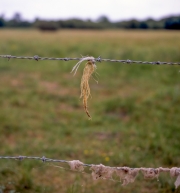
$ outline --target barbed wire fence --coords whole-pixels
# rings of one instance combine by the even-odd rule
[[[119,177],[120,178],[120,182],[122,182],[122,185],[127,185],[134,182],[140,171],[143,175],[145,179],[155,179],[155,177],[158,181],[159,174],[164,172],[165,173],[169,173],[171,177],[176,177],[175,185],[176,189],[180,184],[180,168],[177,167],[167,168],[160,167],[156,168],[146,168],[142,167],[138,168],[132,168],[124,166],[125,167],[114,167],[106,166],[102,164],[97,165],[95,164],[86,164],[78,160],[74,160],[70,161],[65,160],[53,159],[44,157],[46,156],[41,157],[25,156],[0,156],[0,159],[9,159],[13,160],[22,161],[26,159],[33,160],[39,160],[43,162],[43,163],[47,162],[51,162],[55,163],[56,162],[61,163],[65,163],[69,164],[70,168],[70,170],[74,171],[81,172],[83,173],[84,169],[84,167],[90,167],[91,173],[93,180],[104,179],[109,180],[113,180],[112,174],[113,176],[114,172],[118,178]]]
[[[142,167],[138,168],[132,168],[124,166],[125,167],[113,167],[107,166],[100,164],[99,165],[93,164],[86,164],[78,160],[75,160],[71,161],[55,159],[47,158],[45,156],[41,157],[25,156],[0,156],[0,159],[9,159],[13,160],[22,161],[26,159],[33,160],[39,160],[43,162],[43,163],[47,162],[51,162],[55,163],[56,162],[69,164],[71,170],[79,172],[83,172],[84,171],[84,167],[90,167],[90,168],[93,180],[102,179],[113,180],[112,174],[113,176],[114,172],[118,178],[119,176],[121,183],[122,181],[122,185],[126,185],[135,181],[135,179],[139,173],[140,172],[142,173],[145,179],[154,179],[154,178],[158,179],[160,173],[165,172],[169,172],[171,177],[176,177],[175,185],[176,189],[180,184],[180,168],[178,167],[166,168],[161,167],[155,168],[146,168]],[[151,61],[153,62],[147,61],[136,61],[127,59],[127,60],[108,59],[104,59],[99,56],[98,58],[91,57],[71,58],[66,57],[64,58],[45,57],[41,57],[37,55],[29,57],[30,56],[20,56],[4,55],[0,55],[0,58],[5,58],[9,60],[12,59],[23,59],[39,61],[40,60],[49,60],[66,61],[70,61],[75,60],[79,61],[74,67],[72,71],[76,72],[81,62],[86,60],[88,61],[90,60],[94,62],[116,62],[128,64],[140,64],[161,65],[180,65],[180,62],[171,62]]]
[[[149,62],[151,61],[136,61],[128,59],[126,60],[109,59],[104,59],[99,56],[100,57],[96,58],[93,59],[97,62],[116,62],[130,64],[136,63],[137,64],[143,64],[160,65],[180,65],[180,62],[167,62],[155,61]],[[66,61],[79,60],[79,61],[83,59],[84,58],[86,57],[76,58],[69,58],[67,57],[63,58],[47,57],[41,57],[37,55],[29,57],[30,56],[20,56],[4,55],[0,55],[0,58],[7,58],[8,60],[13,59],[20,59],[35,60],[37,61],[42,60],[53,60]]]

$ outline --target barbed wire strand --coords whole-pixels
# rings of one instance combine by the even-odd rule
[[[13,159],[17,160],[22,161],[25,159],[29,159],[40,160],[43,162],[56,162],[65,163],[69,163],[70,161],[65,160],[53,159],[44,157],[46,156],[39,157],[33,156],[35,157],[31,156],[0,156],[0,159]],[[96,164],[81,164],[86,167],[91,167],[95,165]],[[168,168],[164,168],[160,167],[163,171],[168,172],[171,170]],[[116,167],[110,167],[113,168],[118,168]],[[179,170],[180,173],[180,168],[178,168]],[[131,169],[133,169],[132,167]]]
[[[84,171],[84,167],[90,167],[90,170],[92,170],[92,176],[94,180],[101,179],[106,179],[113,180],[112,176],[113,172],[115,172],[122,182],[122,185],[126,185],[133,182],[140,171],[143,173],[145,179],[152,179],[156,178],[158,179],[160,173],[163,172],[169,172],[171,177],[176,177],[175,185],[176,187],[180,186],[180,168],[177,167],[167,168],[160,167],[156,168],[146,168],[142,167],[138,168],[132,168],[124,166],[125,167],[115,167],[105,166],[101,164],[98,165],[94,164],[84,164],[84,163],[77,160],[70,161],[64,160],[47,158],[44,156],[40,157],[32,156],[23,156],[19,155],[21,156],[0,156],[0,159],[10,159],[15,160],[22,161],[26,159],[35,160],[39,160],[43,162],[43,163],[48,162],[53,162],[66,163],[70,165],[71,170],[76,171],[82,172]]]
[[[130,64],[136,63],[137,64],[143,64],[160,65],[180,65],[180,62],[167,62],[155,61],[149,62],[151,61],[136,61],[127,59],[127,60],[108,59],[104,59],[99,56],[98,58],[95,58],[95,61],[98,62],[116,62]],[[13,59],[20,59],[37,60],[35,61],[44,60],[59,60],[64,61],[79,60],[79,61],[83,59],[85,57],[79,58],[67,58],[69,57],[62,58],[46,57],[41,57],[37,55],[31,57],[27,56],[20,56],[4,55],[0,55],[0,58],[7,58],[8,60]]]

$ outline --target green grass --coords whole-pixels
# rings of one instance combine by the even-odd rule
[[[83,109],[82,102],[79,98],[80,94],[80,82],[83,68],[82,64],[75,77],[70,72],[76,62],[51,61],[9,60],[0,59],[0,145],[0,155],[16,155],[43,156],[56,159],[73,160],[78,159],[85,163],[102,164],[112,166],[147,167],[179,167],[180,159],[179,151],[180,145],[179,141],[180,137],[179,127],[180,119],[180,75],[178,66],[158,66],[134,64],[130,65],[115,63],[97,63],[98,80],[98,84],[92,79],[90,83],[92,97],[89,101],[89,110],[93,119],[89,121]],[[31,56],[36,55],[54,57],[80,57],[80,55],[91,55],[95,57],[125,59],[151,61],[180,61],[179,49],[180,45],[180,32],[172,31],[62,31],[52,33],[42,33],[37,31],[15,30],[0,30],[0,37],[1,41],[0,48],[0,53],[5,54]],[[80,174],[59,168],[37,161],[24,161],[0,160],[0,188],[5,192],[64,192],[68,193],[81,192],[135,192],[156,192],[160,193],[171,192],[179,192],[174,187],[174,180],[167,175],[161,174],[158,182],[146,180],[140,175],[133,184],[124,187],[118,182],[100,180],[93,181],[90,174]]]

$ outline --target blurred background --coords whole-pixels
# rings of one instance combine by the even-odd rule
[[[57,0],[47,1],[39,0],[35,3],[26,1],[26,3],[22,0],[1,0],[0,17],[0,27],[25,28],[30,28],[34,27],[43,30],[73,29],[180,29],[180,4],[179,0],[169,0],[165,1],[161,0],[150,0],[146,1],[140,0],[131,1],[129,0],[125,1],[121,1],[113,0],[110,2],[105,2],[101,0],[95,2],[94,0],[85,2],[81,0],[75,1],[71,0],[63,3]]]
[[[92,120],[90,121],[84,111],[80,94],[80,84],[85,62],[80,67],[75,76],[70,72],[77,61],[38,61],[11,59],[10,61],[0,58],[0,155],[4,156],[8,155],[13,156],[23,155],[30,156],[45,156],[49,158],[68,160],[79,160],[85,163],[101,164],[112,166],[147,167],[179,167],[180,159],[179,151],[180,145],[179,141],[180,135],[179,128],[180,118],[180,79],[179,66],[161,65],[126,64],[106,62],[97,63],[97,72],[94,76],[98,83],[91,78],[90,82],[91,94],[88,104]],[[100,0],[85,2],[80,0],[63,2],[55,0],[48,1],[36,0],[37,2],[17,0],[1,0],[0,13],[0,55],[32,56],[37,55],[44,57],[73,57],[90,56],[114,59],[175,62],[180,62],[180,0],[119,1],[113,0],[106,2]],[[68,164],[50,163],[43,163],[37,160],[30,160],[18,161],[0,159],[0,192],[90,192],[135,192],[156,192],[160,193],[171,192],[180,192],[179,188],[175,190],[174,179],[168,174],[160,174],[159,180],[145,180],[140,173],[135,182],[123,187],[115,175],[113,181],[104,180],[92,181],[91,172],[87,167],[85,174],[70,171]]]

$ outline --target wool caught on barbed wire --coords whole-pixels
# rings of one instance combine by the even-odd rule
[[[158,180],[159,175],[159,171],[160,173],[159,169],[149,168],[142,168],[141,170],[143,174],[145,179],[152,179],[157,178]]]
[[[172,167],[170,170],[170,176],[173,177],[177,177],[179,175],[179,171],[177,167]]]
[[[73,171],[82,172],[84,171],[84,167],[90,167],[90,170],[92,170],[92,176],[94,180],[101,179],[114,180],[112,175],[113,175],[114,171],[119,178],[120,176],[120,178],[123,183],[122,185],[126,185],[133,182],[137,176],[140,170],[144,176],[145,179],[152,179],[156,178],[158,179],[159,174],[162,173],[170,173],[171,178],[172,177],[176,177],[175,185],[177,189],[180,185],[180,168],[176,167],[170,168],[165,168],[161,167],[157,168],[146,168],[142,167],[138,168],[122,167],[115,167],[105,166],[101,164],[99,165],[89,164],[85,164],[82,162],[78,160],[69,161],[63,160],[46,158],[45,156],[41,157],[25,156],[0,156],[0,159],[12,159],[17,161],[18,160],[22,161],[26,159],[38,160],[42,160],[42,163],[49,162],[67,163],[70,165],[70,169]]]
[[[170,169],[170,176],[173,177],[177,177],[176,182],[175,180],[175,184],[174,182],[176,189],[179,185],[180,187],[180,172],[179,168],[175,167],[174,167]]]
[[[126,185],[130,183],[133,183],[138,174],[140,169],[138,168],[134,168],[134,169],[127,167],[117,167],[115,171],[117,176],[121,177],[120,178],[120,181],[122,181],[122,185]]]
[[[72,160],[74,161],[69,161],[68,163],[71,169],[71,170],[76,171],[80,171],[81,173],[84,169],[84,166],[83,168],[84,163],[83,163],[78,160]]]
[[[83,61],[88,61],[85,65],[83,72],[83,76],[82,74],[80,89],[81,87],[81,93],[80,98],[82,98],[83,102],[83,106],[86,113],[90,119],[91,119],[91,118],[90,114],[88,110],[88,106],[87,102],[90,95],[91,94],[89,85],[89,81],[92,75],[96,69],[95,58],[93,57],[84,57],[86,58],[82,58],[73,68],[71,72],[75,71],[74,72],[75,75],[80,65]]]
[[[112,179],[112,175],[114,171],[114,168],[106,166],[105,166],[102,164],[98,165],[94,165],[89,169],[92,170],[92,177],[94,180],[101,179]]]

